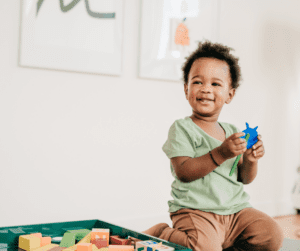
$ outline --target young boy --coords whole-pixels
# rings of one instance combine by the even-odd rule
[[[174,199],[168,202],[170,215],[173,225],[172,229],[165,223],[158,224],[143,232],[156,237],[190,248],[195,251],[248,250],[279,250],[284,238],[282,229],[270,216],[252,207],[248,201],[250,197],[243,189],[243,184],[249,184],[256,178],[258,161],[265,153],[261,135],[258,135],[258,142],[251,148],[247,150],[245,139],[239,138],[245,134],[232,124],[217,121],[224,104],[229,104],[233,98],[241,80],[239,60],[230,53],[231,48],[223,45],[207,41],[198,45],[200,46],[187,59],[183,67],[185,96],[192,108],[192,115],[175,121],[170,128],[167,140],[163,146],[163,150],[171,161],[171,171],[174,178],[171,194]],[[230,171],[236,158],[239,154],[243,154],[233,175],[229,176]]]

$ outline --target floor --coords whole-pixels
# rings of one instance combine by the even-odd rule
[[[273,217],[276,222],[282,227],[285,237],[285,238],[297,240],[300,240],[300,214],[296,214],[292,215],[289,215]]]

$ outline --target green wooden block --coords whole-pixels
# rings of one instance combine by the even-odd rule
[[[74,233],[70,233],[66,232],[63,236],[62,241],[61,239],[60,247],[70,247],[74,245],[75,245],[75,238],[76,234]]]
[[[75,240],[80,241],[82,239],[92,231],[88,229],[81,229],[77,230],[69,230],[66,232],[75,234]]]

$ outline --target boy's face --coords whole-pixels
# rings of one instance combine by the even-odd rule
[[[193,110],[193,115],[198,118],[209,117],[213,117],[218,118],[224,103],[229,104],[231,101],[235,93],[235,89],[231,88],[231,81],[230,70],[228,64],[224,61],[218,59],[210,58],[198,58],[193,64],[191,68],[189,73],[188,82],[184,86],[186,97],[190,104]]]

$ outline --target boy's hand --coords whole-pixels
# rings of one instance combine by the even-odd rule
[[[249,162],[255,162],[262,157],[263,157],[265,152],[263,144],[262,137],[263,136],[259,135],[257,136],[258,140],[252,147],[252,148],[247,149],[243,156],[244,160],[247,160]]]
[[[246,134],[243,132],[239,132],[233,134],[225,140],[222,144],[218,149],[219,152],[221,156],[225,159],[229,159],[239,155],[245,153],[247,149],[247,143],[245,139],[240,137],[244,136]]]

